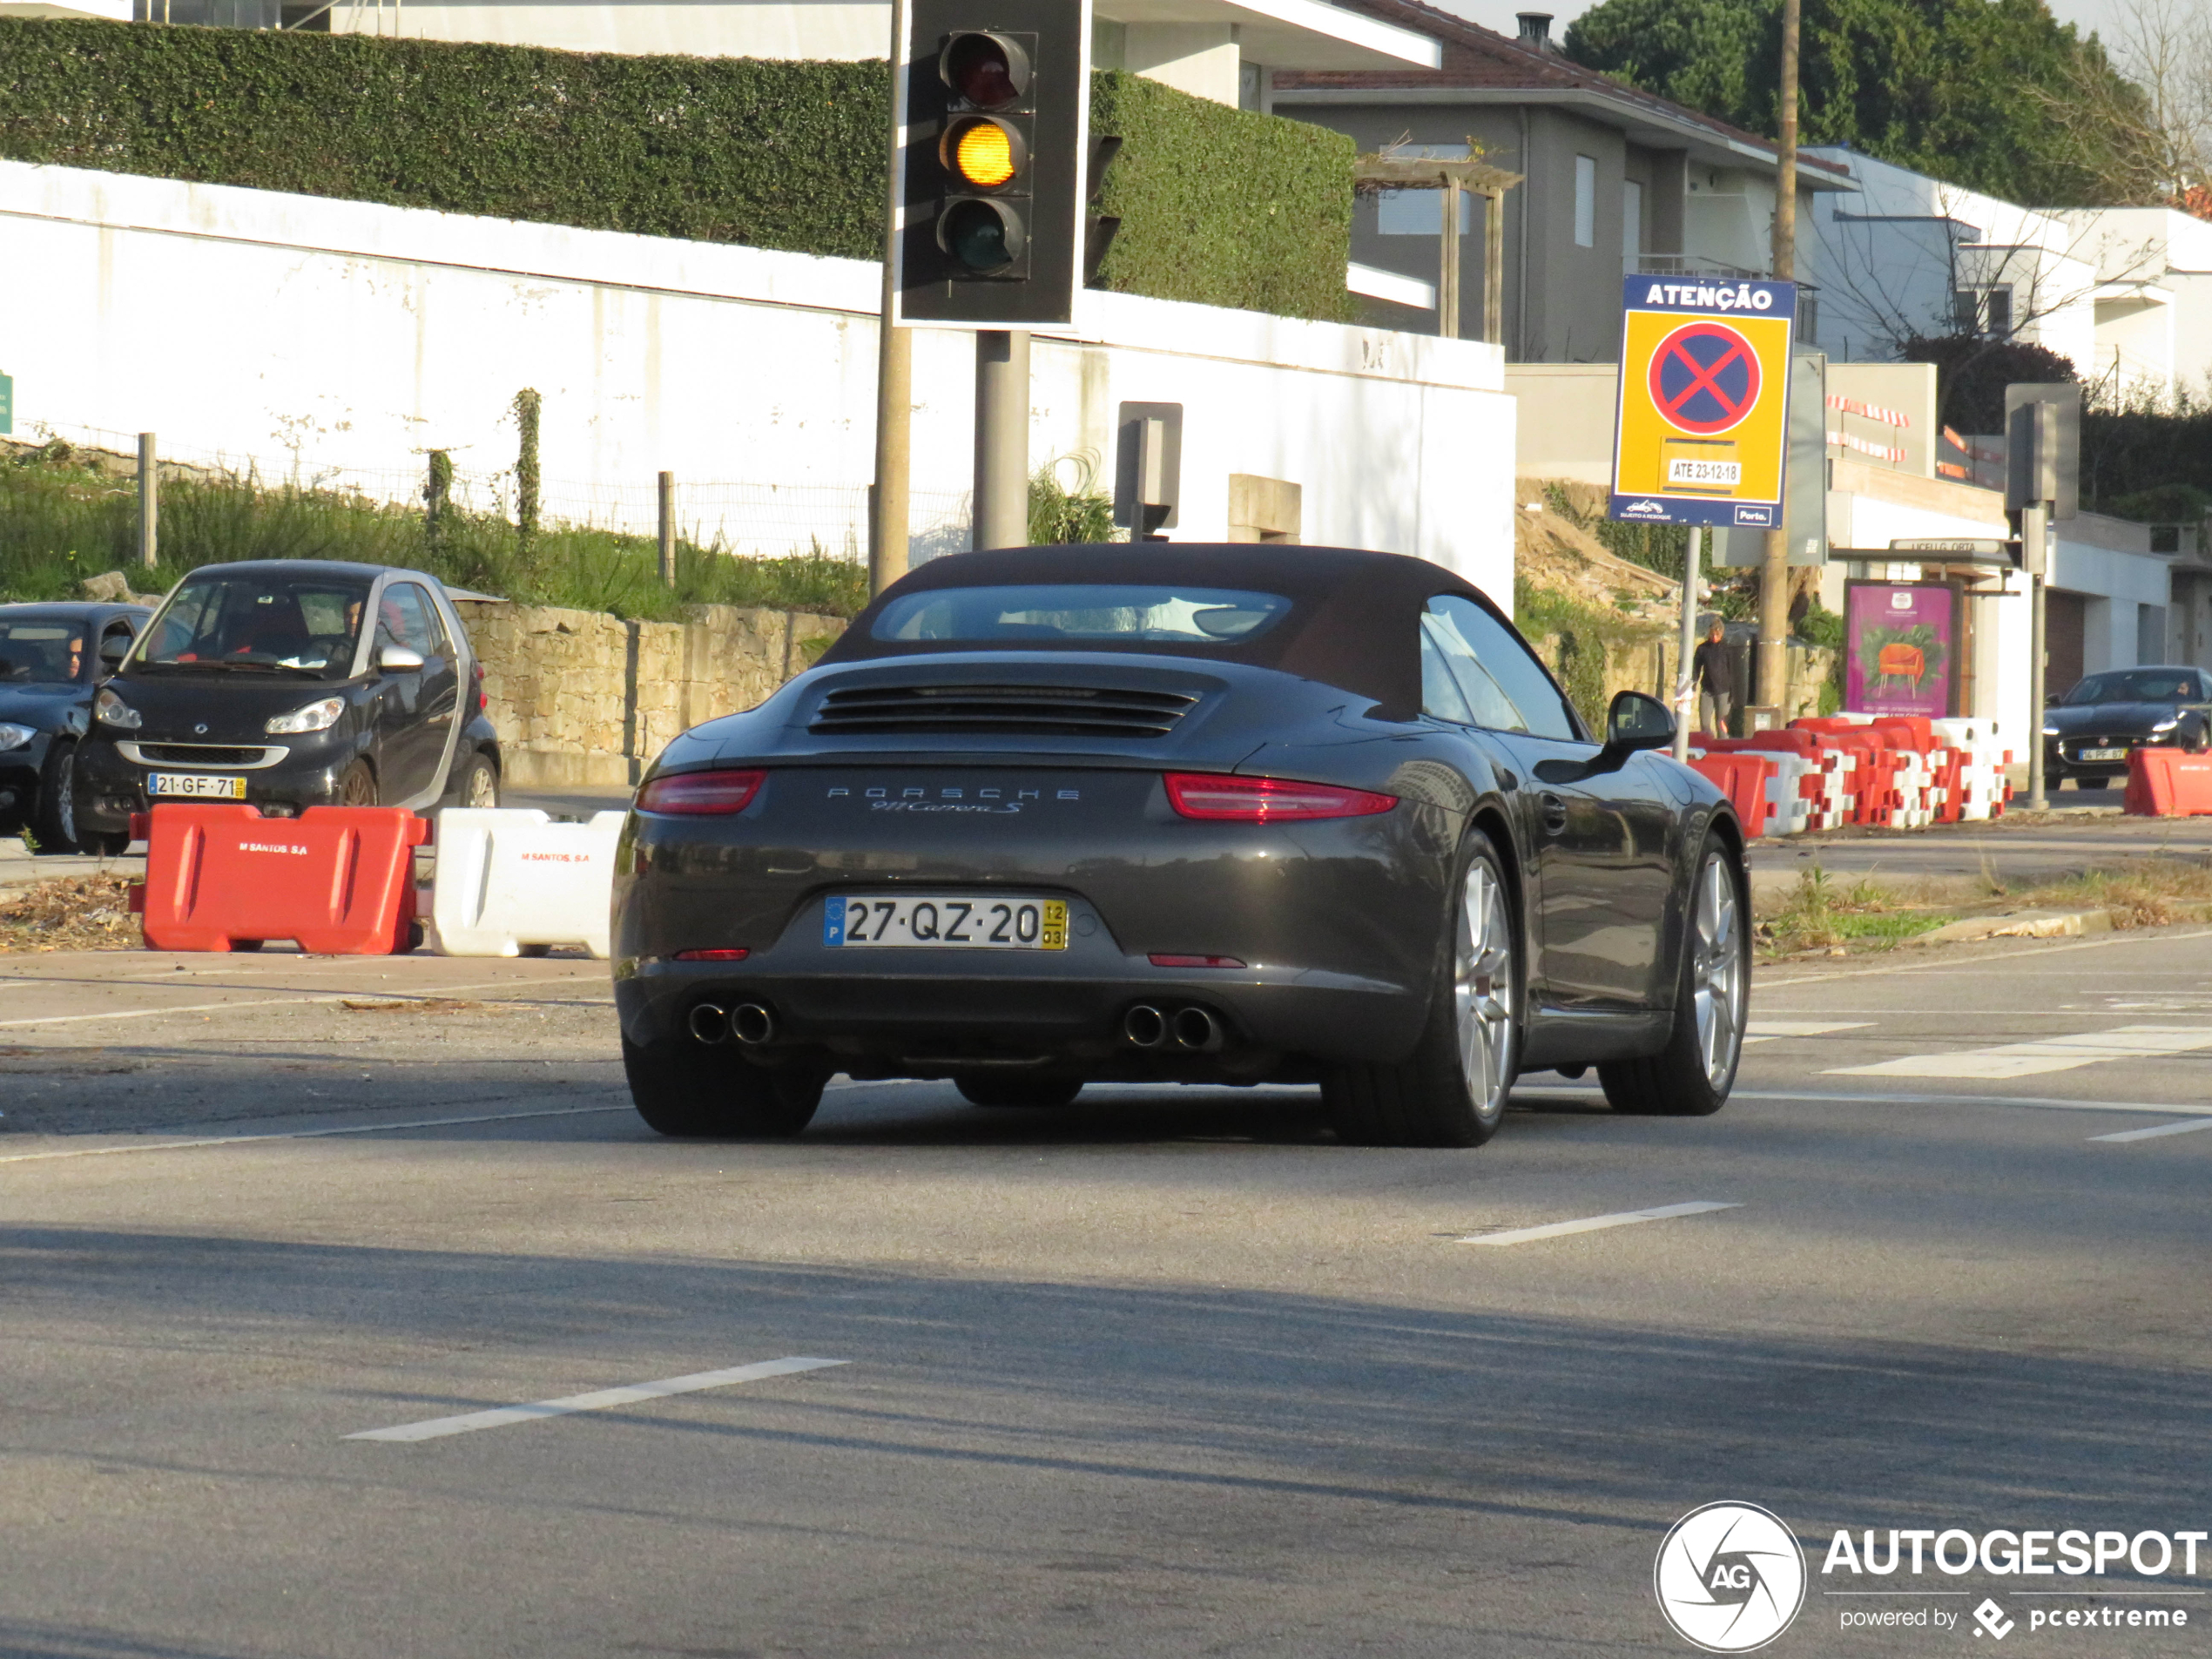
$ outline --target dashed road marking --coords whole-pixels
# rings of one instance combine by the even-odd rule
[[[1777,1039],[1820,1036],[1844,1031],[1870,1028],[1875,1022],[1863,1022],[1777,1019],[1755,1020],[1748,1022],[1747,1034],[1743,1040],[1745,1044]]]
[[[414,1442],[564,1414],[606,1409],[687,1393],[712,1389],[848,1364],[846,1360],[802,1357],[787,1358],[583,1393],[553,1399],[455,1415],[349,1434],[346,1440]]]
[[[2091,1142],[2128,1143],[2208,1130],[2212,1130],[2212,1115],[2185,1121],[2170,1123],[2128,1130],[2089,1136]]]
[[[1858,1066],[1829,1069],[1824,1075],[2003,1079],[2059,1071],[2115,1060],[2165,1057],[2212,1047],[2212,1028],[2201,1022],[2188,1026],[2135,1025],[1984,1049],[1909,1055]]]
[[[627,1100],[620,1103],[452,1116],[423,1120],[202,1137],[145,1143],[117,1144],[0,1156],[0,1164],[46,1160],[158,1152],[266,1142],[349,1136],[627,1110],[633,1109]]]
[[[1633,1224],[1720,1211],[1742,1206],[1733,1202],[1693,1201],[1634,1211],[1615,1213],[1560,1223],[1460,1238],[1457,1243],[1495,1246],[1510,1245]]]

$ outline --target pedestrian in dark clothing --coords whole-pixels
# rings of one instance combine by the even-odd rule
[[[1706,736],[1719,737],[1729,735],[1729,721],[1735,702],[1734,660],[1725,644],[1723,624],[1716,619],[1712,623],[1706,641],[1698,646],[1693,657],[1692,682],[1699,690],[1700,731]]]

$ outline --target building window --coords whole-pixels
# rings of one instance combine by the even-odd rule
[[[1590,247],[1595,246],[1596,163],[1594,158],[1578,155],[1575,158],[1575,240],[1577,246]]]
[[[2012,289],[2008,285],[1982,289],[1955,289],[1953,299],[1953,325],[1957,333],[2006,338],[2013,334]]]
[[[1632,267],[1642,251],[1642,220],[1643,187],[1641,182],[1629,179],[1623,182],[1622,246],[1624,259]]]

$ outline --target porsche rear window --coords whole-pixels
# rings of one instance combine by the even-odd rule
[[[1035,643],[1134,642],[1190,644],[1235,644],[1261,635],[1289,612],[1292,603],[1284,597],[1261,592],[1161,584],[1024,584],[923,590],[887,604],[872,626],[873,637],[893,643],[938,642],[1014,646]]]

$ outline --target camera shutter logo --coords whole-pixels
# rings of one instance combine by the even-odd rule
[[[1669,1625],[1683,1639],[1710,1653],[1745,1653],[1763,1647],[1784,1632],[1801,1609],[1807,1590],[1804,1554],[1794,1534],[1776,1515],[1754,1505],[1717,1501],[1689,1513],[1675,1523],[1660,1547],[1654,1569],[1654,1592]]]

